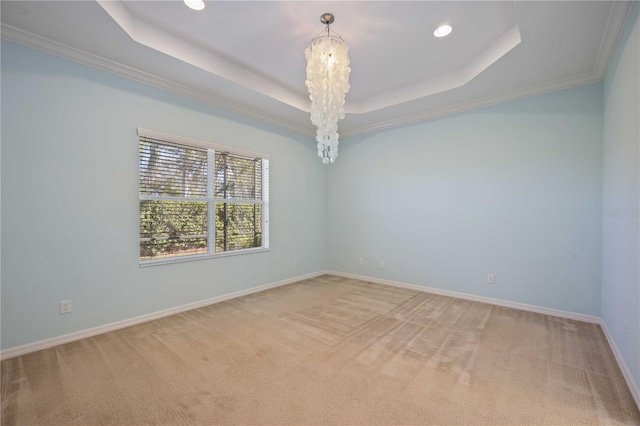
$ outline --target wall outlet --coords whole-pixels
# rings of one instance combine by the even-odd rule
[[[495,284],[495,275],[493,274],[488,274],[487,277],[487,283],[490,284]]]
[[[296,267],[298,266],[298,260],[296,257],[293,261],[293,266]]]
[[[626,336],[627,336],[628,332],[628,325],[627,321],[624,321],[623,326],[623,335]]]
[[[379,266],[380,269],[385,269],[385,265],[384,261],[380,261]]]
[[[64,300],[60,301],[60,314],[64,314],[71,313],[72,309],[71,308],[71,300]]]
[[[362,257],[360,257],[358,263],[361,265],[365,264],[364,263],[364,258]]]

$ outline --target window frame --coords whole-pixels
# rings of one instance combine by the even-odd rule
[[[222,145],[214,142],[206,141],[179,136],[142,128],[137,128],[137,143],[139,148],[141,138],[145,138],[157,140],[159,144],[174,145],[185,148],[206,149],[208,158],[207,165],[209,182],[206,200],[207,204],[207,253],[144,260],[140,260],[140,201],[151,199],[174,198],[170,196],[163,196],[159,197],[140,194],[140,159],[138,159],[138,259],[140,267],[192,261],[270,251],[269,236],[269,183],[270,155],[233,147]],[[252,248],[215,252],[216,230],[216,208],[218,204],[238,202],[234,199],[223,199],[215,197],[213,181],[215,174],[215,153],[226,153],[230,155],[252,158],[260,158],[262,162],[262,198],[258,200],[241,200],[262,205],[262,225],[261,246]],[[187,199],[182,199],[178,201],[190,201]]]

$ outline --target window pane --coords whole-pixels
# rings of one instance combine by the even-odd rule
[[[244,199],[257,200],[262,199],[262,160],[250,158],[235,156],[231,154],[220,153],[216,153],[215,158],[215,197],[229,199]]]
[[[216,252],[228,251],[252,248],[262,246],[262,205],[258,204],[232,203],[218,203],[216,206]]]
[[[145,195],[175,196],[188,197],[207,197],[207,151],[161,144],[141,138],[139,150],[140,194]]]
[[[256,248],[268,247],[268,226],[262,230],[263,219],[268,224],[268,160],[231,152],[198,142],[193,145],[179,137],[165,139],[151,131],[148,135],[140,134],[139,143],[140,245],[140,260],[167,259],[190,255],[211,254],[228,251]]]
[[[140,204],[140,260],[145,260],[207,253],[207,202],[169,201],[154,201],[142,200]]]

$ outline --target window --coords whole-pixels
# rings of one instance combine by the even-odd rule
[[[269,161],[267,156],[146,130],[139,128],[139,168],[140,258],[141,264],[161,263],[166,261],[183,260],[220,255],[242,253],[268,249],[268,181]]]

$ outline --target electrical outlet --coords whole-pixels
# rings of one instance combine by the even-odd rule
[[[385,269],[385,265],[384,261],[380,261],[379,266],[380,269]]]
[[[488,274],[487,277],[487,283],[490,284],[495,284],[495,275],[493,274]]]
[[[71,312],[72,311],[71,306],[71,300],[64,300],[60,301],[60,314],[66,314]]]
[[[628,325],[627,321],[624,321],[623,326],[623,332],[624,336],[627,336],[628,332]]]
[[[364,264],[364,259],[365,258],[361,257],[359,259],[359,264],[362,265]]]
[[[293,266],[296,267],[298,266],[298,260],[297,258],[293,260]]]

